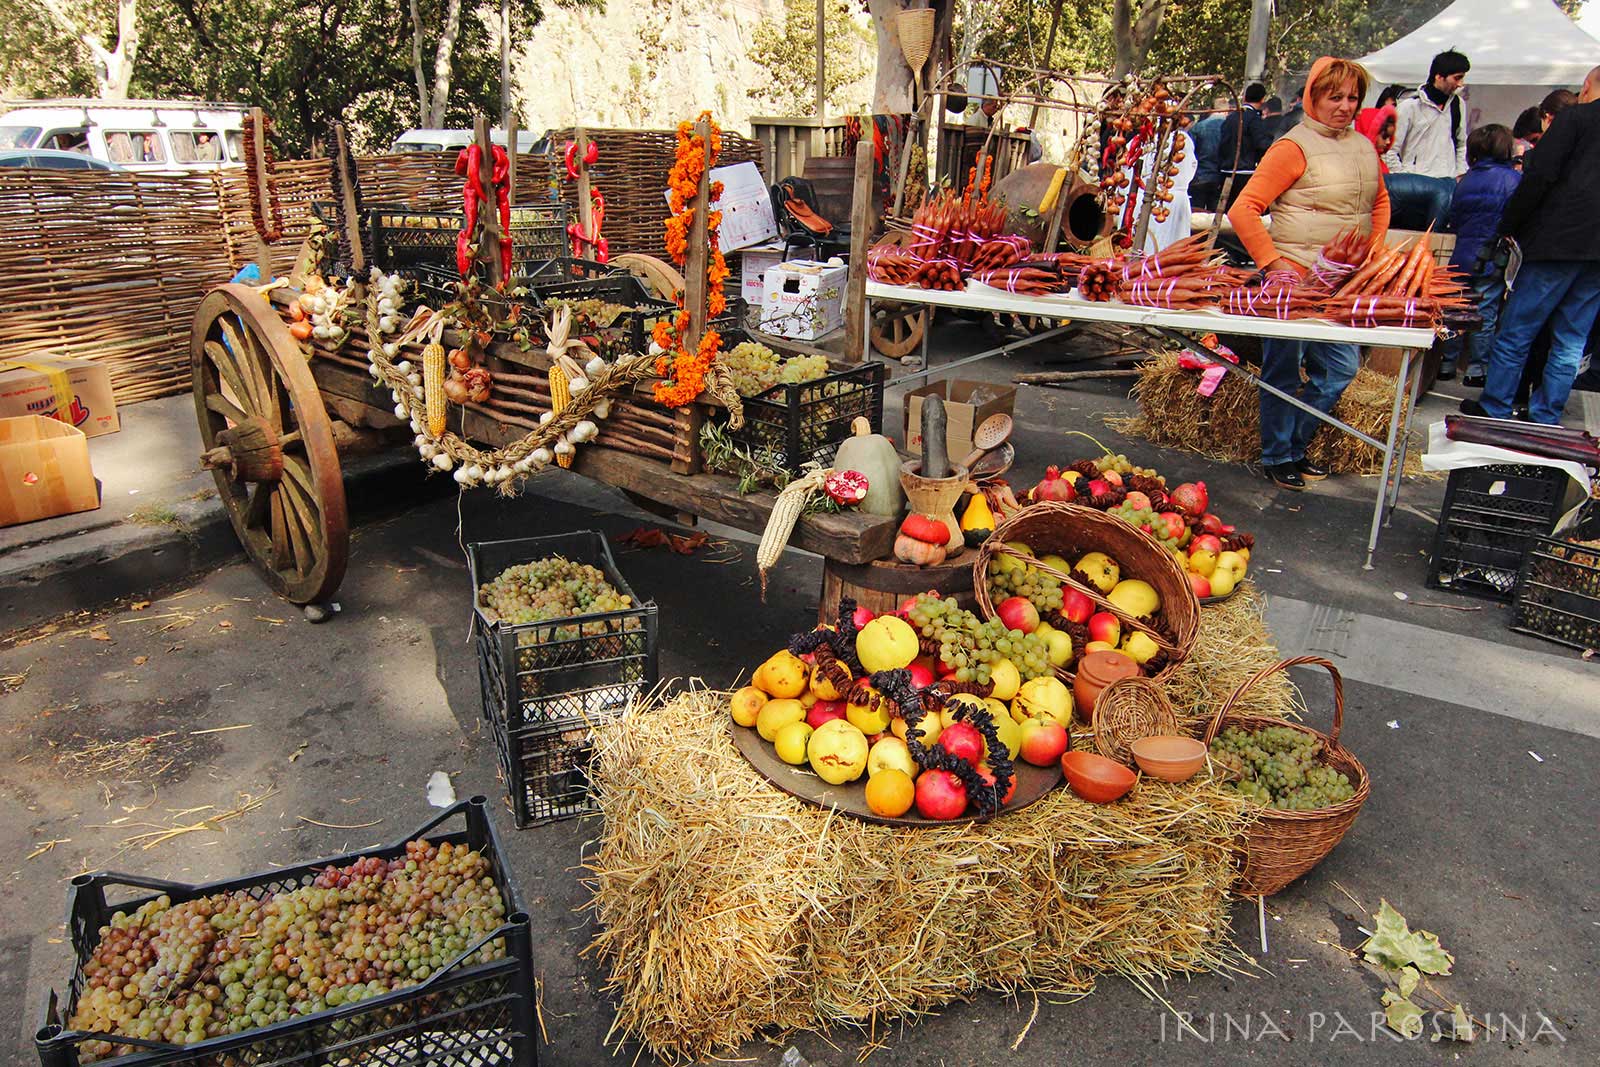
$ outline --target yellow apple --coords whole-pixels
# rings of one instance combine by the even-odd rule
[[[1217,565],[1219,569],[1225,568],[1232,571],[1236,582],[1245,576],[1248,568],[1248,561],[1236,551],[1225,551],[1218,555]]]
[[[1210,577],[1211,589],[1211,596],[1216,597],[1225,596],[1232,592],[1237,584],[1237,580],[1233,571],[1219,565]]]
[[[1016,695],[1021,683],[1021,679],[1016,667],[1009,659],[1000,659],[990,666],[990,679],[993,685],[992,696],[1002,701],[1008,701]]]
[[[1141,631],[1131,631],[1124,640],[1122,650],[1140,664],[1146,663],[1159,653],[1160,649],[1151,637]]]
[[[1188,569],[1209,579],[1217,567],[1218,563],[1218,554],[1209,550],[1202,549],[1191,553],[1188,558]]]
[[[920,770],[911,756],[905,741],[897,737],[890,736],[882,738],[871,746],[868,757],[867,772],[869,777],[887,769],[895,769],[901,771],[913,779]]]

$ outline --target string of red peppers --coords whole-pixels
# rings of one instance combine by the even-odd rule
[[[459,275],[464,279],[470,276],[473,267],[472,238],[477,226],[480,203],[485,197],[480,182],[482,151],[480,145],[474,144],[459,151],[454,167],[455,173],[464,178],[463,191],[464,224],[456,243],[456,256]],[[500,252],[502,276],[509,280],[512,268],[512,241],[510,231],[510,214],[509,195],[510,161],[505,149],[498,145],[492,145],[491,179],[500,225],[501,239]]]

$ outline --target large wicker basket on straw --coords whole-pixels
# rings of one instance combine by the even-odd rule
[[[1149,635],[1160,650],[1153,678],[1165,679],[1190,653],[1199,629],[1200,606],[1189,582],[1173,557],[1146,533],[1117,518],[1082,505],[1051,501],[1032,504],[1001,525],[982,547],[974,564],[974,586],[979,612],[984,618],[994,618],[996,609],[988,590],[987,572],[997,556],[1009,555],[1026,560],[1029,565],[1088,595],[1100,611],[1109,611],[1119,619],[1124,633],[1137,629]],[[1028,546],[1037,558],[1055,553],[1073,562],[1093,550],[1105,553],[1118,563],[1122,577],[1144,580],[1154,588],[1162,603],[1154,621],[1139,619],[1112,605],[1093,584],[1044,564],[1011,548],[1006,542],[1019,542]],[[1076,674],[1067,668],[1057,668],[1057,673],[1070,687]],[[1075,652],[1082,654],[1082,642],[1074,637]]]
[[[1344,774],[1356,789],[1352,797],[1334,806],[1310,811],[1295,811],[1266,808],[1247,833],[1243,843],[1243,863],[1236,890],[1244,895],[1273,895],[1316,866],[1344,838],[1370,791],[1370,777],[1361,762],[1339,743],[1344,711],[1344,697],[1340,672],[1328,659],[1301,655],[1262,669],[1245,681],[1221,704],[1203,739],[1208,746],[1226,722],[1251,731],[1267,727],[1287,727],[1313,736],[1321,743],[1320,762]],[[1282,718],[1230,713],[1235,703],[1253,686],[1274,673],[1298,665],[1316,665],[1327,669],[1333,680],[1335,706],[1331,734],[1326,735],[1314,729]]]

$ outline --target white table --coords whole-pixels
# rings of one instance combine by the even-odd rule
[[[1383,452],[1383,470],[1369,534],[1366,569],[1370,569],[1379,534],[1397,502],[1407,447],[1409,420],[1419,389],[1421,361],[1413,356],[1433,345],[1436,333],[1427,328],[1354,327],[1310,319],[1283,320],[1227,314],[1217,310],[1171,311],[1113,302],[1092,302],[1072,294],[1033,296],[1013,294],[971,281],[964,292],[947,292],[867,281],[864,314],[870,327],[873,300],[926,305],[930,309],[923,333],[922,370],[908,377],[920,377],[934,372],[928,361],[928,343],[936,307],[1025,315],[1044,319],[1116,324],[1156,331],[1325,423]],[[1198,343],[1192,338],[1209,333],[1392,347],[1403,350],[1386,440],[1379,440],[1266,383],[1253,374]],[[1024,339],[938,366],[940,372],[999,355],[1060,335],[1069,327],[1059,326]],[[870,329],[864,329],[863,360],[870,358]]]

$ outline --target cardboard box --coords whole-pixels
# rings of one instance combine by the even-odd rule
[[[763,306],[764,298],[765,272],[783,260],[784,246],[779,241],[750,247],[740,252],[741,262],[741,295],[749,307],[759,308]]]
[[[1456,235],[1452,233],[1427,233],[1423,231],[1389,230],[1386,237],[1386,243],[1391,247],[1397,248],[1404,244],[1410,243],[1414,238],[1425,237],[1438,267],[1447,267],[1455,247]]]
[[[1016,392],[1015,385],[957,379],[931,383],[908,393],[904,399],[906,449],[912,456],[921,456],[923,441],[921,430],[923,398],[932,394],[944,397],[947,417],[946,444],[949,460],[955,464],[973,450],[972,435],[976,427],[994,414],[1013,414]],[[970,402],[980,389],[978,404]]]
[[[87,441],[81,430],[54,419],[38,416],[0,418],[0,527],[99,508],[101,502],[89,459]]]
[[[10,358],[0,354],[0,418],[36,415],[55,418],[78,428],[88,438],[120,430],[108,369],[90,361],[53,357]]]
[[[816,340],[839,328],[843,321],[843,300],[848,270],[842,261],[831,260],[827,263],[800,260],[777,263],[765,272],[760,330],[782,337],[797,340]]]

